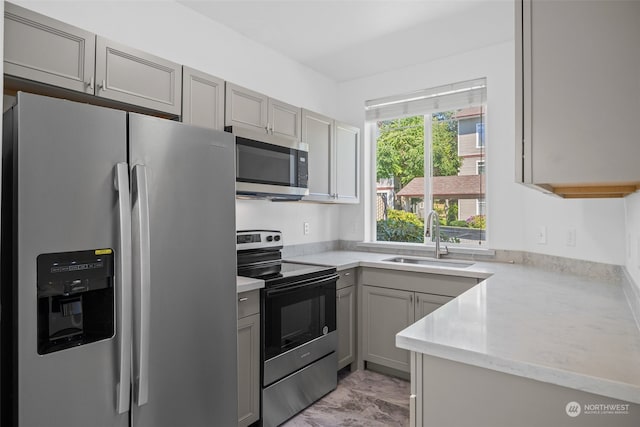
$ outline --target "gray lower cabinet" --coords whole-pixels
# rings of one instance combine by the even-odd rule
[[[409,373],[410,369],[410,356],[409,351],[397,348],[395,344],[395,335],[403,329],[445,304],[477,284],[478,278],[371,268],[363,268],[361,276],[362,290],[361,314],[362,348],[362,360]]]
[[[182,87],[182,122],[189,124],[219,130],[224,130],[224,109],[225,83],[223,79],[208,74],[185,66],[183,66]]]
[[[181,109],[182,67],[178,64],[98,36],[96,40],[96,95],[103,98],[114,100],[176,115],[180,115]]]
[[[414,292],[369,286],[362,286],[362,308],[363,312],[362,325],[363,360],[406,372],[410,372],[409,359],[409,352],[395,346],[395,335],[401,330],[413,323],[414,319]]]
[[[94,94],[94,75],[96,34],[72,26],[10,3],[5,3],[4,38],[4,74],[90,94]]]
[[[260,334],[259,290],[255,290],[238,294],[238,320],[237,327],[238,349],[238,426],[247,426],[258,420],[260,416],[260,371],[259,356]]]
[[[336,327],[338,335],[338,369],[341,369],[355,362],[356,354],[356,269],[350,269],[338,272],[339,277],[337,284],[337,291],[336,316],[337,323]]]
[[[453,297],[438,295],[423,293],[415,293],[415,321],[419,320],[453,299]]]
[[[300,108],[272,98],[258,92],[227,82],[225,100],[225,126],[238,126],[254,130],[259,133],[267,133],[299,141],[301,132],[301,112]]]

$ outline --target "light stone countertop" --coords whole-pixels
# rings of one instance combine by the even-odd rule
[[[237,292],[238,293],[250,291],[252,290],[264,288],[265,284],[264,280],[251,278],[240,276],[236,276]]]
[[[473,266],[461,269],[401,264],[382,261],[399,255],[348,251],[333,251],[287,259],[292,261],[334,266],[339,270],[361,266],[487,278],[473,288],[397,334],[395,343],[401,348],[472,365],[635,403],[640,403],[640,333],[623,290],[624,282],[584,277],[565,273],[551,272],[530,266],[501,263],[476,262]]]

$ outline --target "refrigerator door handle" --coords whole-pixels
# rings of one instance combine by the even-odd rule
[[[149,220],[149,204],[146,166],[138,164],[133,167],[133,224],[134,260],[135,258],[133,276],[137,307],[136,311],[135,328],[134,359],[135,371],[134,399],[138,406],[142,406],[148,402],[149,386],[149,358],[150,314],[150,243]]]
[[[132,289],[131,282],[132,278],[131,251],[131,217],[129,183],[129,168],[127,163],[118,163],[115,168],[114,186],[118,193],[118,207],[119,229],[116,269],[116,281],[119,285],[119,300],[117,306],[117,329],[119,337],[119,378],[117,390],[117,412],[121,414],[130,410],[131,362],[132,300]]]

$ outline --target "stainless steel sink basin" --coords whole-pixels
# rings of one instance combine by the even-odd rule
[[[400,257],[396,257],[387,259],[383,260],[383,261],[399,263],[412,264],[446,267],[455,268],[464,268],[472,266],[474,262],[463,261],[459,260],[449,260],[430,258],[422,258]]]

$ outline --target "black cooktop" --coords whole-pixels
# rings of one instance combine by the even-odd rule
[[[242,274],[253,278],[257,278],[265,280],[265,287],[269,288],[300,281],[305,281],[311,279],[320,278],[333,275],[337,272],[334,267],[319,266],[287,262],[284,261],[279,264],[279,271],[271,271],[265,274],[262,272],[256,272],[256,274],[249,273],[245,270]]]

